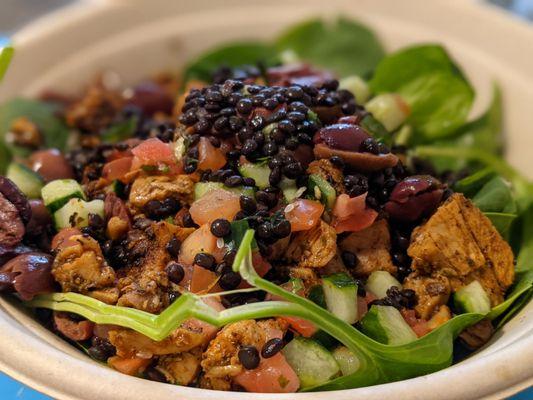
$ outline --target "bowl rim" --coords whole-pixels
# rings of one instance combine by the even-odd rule
[[[114,385],[129,386],[127,394],[150,391],[163,395],[181,395],[188,399],[218,399],[225,396],[221,392],[202,389],[165,385],[130,377],[107,369],[114,384],[100,387],[86,397],[82,394],[87,391],[87,377],[102,375],[101,367],[90,360],[82,360],[58,351],[16,321],[17,326],[12,326],[15,321],[8,313],[0,312],[1,337],[8,340],[0,340],[0,354],[11,354],[11,358],[0,357],[0,370],[37,390],[60,399],[93,398],[94,393],[99,393],[99,398],[105,399],[109,398],[120,399],[133,397],[117,395]],[[457,364],[442,371],[412,379],[364,388],[335,391],[335,396],[340,400],[362,397],[374,399],[416,392],[416,398],[433,398],[436,387],[443,388],[451,382],[458,383],[449,388],[449,398],[501,398],[533,385],[533,364],[527,361],[533,360],[533,335],[525,335],[506,347],[465,364]],[[86,0],[55,11],[17,32],[13,38],[14,42],[22,47],[37,37],[61,30],[79,21],[92,18],[113,5],[113,1],[99,0]],[[526,29],[523,21],[508,17],[495,6],[475,9],[518,35],[528,34],[533,42],[533,30]],[[276,399],[324,399],[326,391],[317,393],[277,394]],[[466,376],[492,381],[482,389],[472,385],[461,385]],[[70,372],[68,388],[63,384],[57,372]],[[228,392],[233,399],[245,399],[250,397],[249,393]],[[473,1],[463,2],[449,2],[466,10],[473,5]],[[28,359],[33,359],[35,364],[46,366],[35,371],[28,367]],[[255,393],[253,397],[259,400],[271,399],[272,395]],[[48,374],[49,365],[53,365],[56,370]],[[486,365],[497,366],[487,371]],[[23,351],[12,352],[14,348]],[[516,360],[526,360],[522,364]]]

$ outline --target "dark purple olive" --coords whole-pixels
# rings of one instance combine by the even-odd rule
[[[46,182],[58,179],[63,179],[74,178],[74,173],[72,168],[62,153],[56,149],[49,149],[45,150],[40,150],[32,153],[29,159],[32,170],[39,174]]]
[[[357,152],[359,150],[361,143],[366,139],[371,137],[361,126],[344,123],[338,123],[321,128],[317,135],[315,137],[315,142],[321,142],[334,149]]]
[[[14,247],[20,243],[25,233],[25,229],[24,224],[16,207],[0,193],[0,242],[3,246],[10,247]]]
[[[0,267],[2,266],[10,260],[14,258],[19,255],[34,251],[32,248],[21,243],[14,247],[10,247],[0,244]]]
[[[0,289],[16,291],[23,300],[27,301],[32,299],[35,295],[52,292],[54,289],[54,280],[51,274],[51,268],[53,259],[50,255],[38,252],[30,252],[16,257],[7,262],[0,270]]]
[[[164,88],[157,84],[152,82],[145,82],[138,85],[134,88],[132,97],[129,99],[128,103],[139,107],[143,112],[145,114],[150,116],[157,112],[162,112],[166,114],[171,114],[174,104],[172,97],[167,92]]]
[[[398,183],[394,188],[389,198],[389,200],[385,205],[385,211],[389,214],[391,218],[401,221],[415,221],[424,216],[431,214],[437,207],[441,201],[444,192],[443,187],[439,180],[429,175],[418,175],[408,177]]]
[[[21,219],[24,224],[28,223],[31,217],[31,208],[27,198],[13,182],[9,179],[0,175],[0,194],[2,194],[4,198],[14,205],[19,214]],[[1,205],[0,207],[0,213],[2,210]]]
[[[31,218],[26,227],[27,233],[33,236],[40,235],[52,221],[51,215],[41,199],[33,199],[29,201],[32,212]]]

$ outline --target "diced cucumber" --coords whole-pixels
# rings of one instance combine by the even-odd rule
[[[96,214],[103,218],[104,216],[104,202],[101,200],[95,200],[87,202],[78,198],[72,198],[62,207],[54,213],[54,222],[57,230],[74,226],[75,227],[80,228],[88,226],[88,218],[89,214]]]
[[[270,186],[269,180],[270,170],[267,164],[254,164],[251,163],[247,164],[239,165],[238,169],[242,176],[252,178],[254,179],[257,187],[263,189]]]
[[[357,284],[351,277],[344,273],[339,273],[322,278],[322,285],[328,310],[337,317],[349,324],[354,324],[357,320],[358,315],[357,300]]]
[[[369,277],[366,283],[365,289],[371,292],[379,298],[384,298],[387,294],[387,290],[393,286],[395,286],[402,290],[402,286],[399,281],[394,278],[389,272],[383,271],[374,271]]]
[[[330,380],[339,374],[340,368],[335,359],[329,351],[314,340],[301,337],[297,337],[287,344],[282,351],[287,361],[295,371],[299,378],[302,388],[306,388],[322,384]]]
[[[491,309],[491,305],[490,298],[481,284],[476,280],[458,290],[454,295],[454,303],[457,308],[467,313],[476,313],[487,314]]]
[[[405,122],[409,114],[409,107],[400,95],[391,93],[385,93],[372,98],[365,106],[366,110],[372,114],[390,133],[396,129]]]
[[[369,86],[366,81],[357,75],[352,75],[344,78],[339,81],[339,89],[349,90],[355,97],[358,104],[363,104],[367,101],[370,96],[370,90]]]
[[[195,184],[194,191],[194,201],[199,199],[212,190],[217,189],[222,189],[236,194],[249,196],[253,198],[255,197],[255,193],[253,188],[248,186],[241,186],[233,188],[227,187],[223,183],[217,182],[199,182]]]
[[[17,186],[28,198],[33,199],[41,197],[41,190],[44,183],[42,178],[34,171],[22,164],[13,162],[8,166],[7,170],[6,177],[13,181]]]
[[[316,286],[311,287],[309,291],[308,298],[310,300],[321,307],[326,309],[327,307],[324,291],[323,287],[320,285],[314,285]]]
[[[372,305],[361,321],[361,325],[362,331],[370,337],[379,342],[386,344],[395,345],[405,344],[417,339],[417,336],[404,319],[399,311],[394,307],[390,306]]]
[[[339,365],[343,376],[349,375],[355,372],[359,369],[360,365],[360,361],[356,355],[345,346],[339,346],[331,353]]]
[[[62,179],[51,181],[42,188],[41,193],[42,198],[45,205],[52,213],[62,207],[72,198],[77,198],[85,200],[86,198],[83,190],[79,183],[73,179]]]
[[[329,182],[328,182],[320,176],[312,173],[309,177],[308,183],[309,193],[313,195],[320,201],[325,204],[328,209],[332,209],[335,203],[336,197],[336,192]]]
[[[279,185],[279,187],[282,191],[285,199],[287,203],[291,202],[296,198],[298,194],[298,190],[299,190],[296,185],[296,181],[291,179],[285,178],[283,178]]]

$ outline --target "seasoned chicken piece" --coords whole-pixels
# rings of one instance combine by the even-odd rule
[[[94,290],[88,293],[88,295],[96,299],[105,303],[113,305],[117,303],[119,296],[119,290],[115,287],[111,287],[98,290]]]
[[[75,235],[68,240],[77,243],[73,245],[62,247],[55,257],[52,268],[52,274],[57,282],[61,285],[63,291],[66,292],[72,291],[86,294],[91,290],[102,289],[113,285],[115,280],[115,273],[113,269],[107,265],[99,245],[95,240],[88,236],[80,235]]]
[[[149,358],[155,355],[166,355],[188,351],[203,344],[203,336],[199,333],[180,327],[173,331],[168,337],[161,341],[155,341],[144,335],[132,330],[118,327],[109,331],[109,341],[116,347],[118,356],[127,358],[138,355],[142,358]]]
[[[390,235],[388,225],[385,219],[381,219],[376,221],[369,227],[357,232],[353,232],[340,242],[339,246],[342,251],[348,251],[356,255],[358,262],[353,272],[354,275],[359,278],[365,278],[375,271],[386,271],[395,275],[398,269],[393,265],[390,254]]]
[[[244,370],[238,358],[238,352],[241,347],[247,345],[254,346],[260,351],[267,340],[276,337],[282,337],[287,328],[287,324],[279,320],[271,319],[258,321],[252,320],[246,320],[227,325],[218,333],[216,337],[209,345],[206,351],[203,353],[201,365],[204,372],[204,375],[200,383],[200,387],[218,390],[230,390],[233,377],[234,377]]]
[[[196,378],[201,369],[200,365],[202,352],[201,352],[200,348],[196,348],[190,351],[177,354],[163,356],[159,358],[156,369],[165,375],[169,383],[185,386],[193,382]]]
[[[415,306],[415,310],[418,316],[425,319],[429,319],[440,306],[447,303],[451,292],[451,286],[449,280],[445,276],[437,275],[435,277],[421,276],[417,276],[416,273],[412,273],[405,280],[403,284],[403,289],[410,289],[415,291],[417,298],[417,305]]]
[[[321,276],[326,276],[338,273],[345,273],[350,275],[350,271],[348,269],[345,265],[343,261],[339,250],[337,248],[337,251],[332,259],[327,263],[325,267],[322,268],[318,271]]]
[[[301,279],[303,283],[305,290],[310,288],[321,283],[320,279],[316,273],[314,269],[303,267],[289,267],[289,274],[290,278],[297,279]]]
[[[342,171],[338,168],[333,165],[329,159],[323,159],[316,160],[310,163],[307,169],[307,174],[315,174],[319,176],[331,184],[338,194],[345,193],[344,182],[344,177]]]
[[[483,319],[477,323],[467,328],[460,333],[459,337],[464,345],[471,350],[477,350],[488,342],[492,336],[494,332],[494,328],[492,325],[491,321],[487,319]]]
[[[169,283],[165,268],[171,258],[166,248],[171,239],[175,238],[181,243],[189,234],[193,232],[195,228],[182,228],[163,221],[152,223],[147,232],[137,231],[130,231],[127,250],[135,255],[135,263],[122,268],[119,273],[119,280],[117,285],[121,294],[117,305],[131,307],[153,313],[159,312],[168,305],[168,291]]]
[[[424,276],[434,278],[438,276],[446,277],[449,281],[452,292],[456,291],[474,280],[478,280],[490,296],[492,307],[502,302],[505,291],[512,284],[514,277],[513,253],[510,247],[502,238],[486,216],[461,194],[454,194],[445,202],[425,224],[419,227],[413,232],[408,253],[412,258],[413,277],[420,278]]]
[[[185,204],[191,204],[193,200],[194,186],[194,181],[187,175],[179,175],[177,176],[152,176],[140,177],[135,180],[132,185],[129,197],[129,201],[131,205],[139,209],[145,206],[149,201],[154,200],[162,201],[168,198],[174,198]]]
[[[329,225],[325,222],[321,220],[319,224],[309,230],[297,232],[291,240],[284,257],[290,262],[297,262],[299,267],[321,268],[325,266],[335,255],[337,249],[336,240],[337,236],[334,228]]]
[[[111,124],[123,105],[124,100],[118,92],[111,91],[99,85],[94,85],[89,88],[82,99],[71,106],[66,113],[66,122],[71,127],[79,129],[83,132],[88,133],[98,134],[102,128],[104,128]]]

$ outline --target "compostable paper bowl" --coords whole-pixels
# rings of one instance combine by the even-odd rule
[[[415,42],[440,42],[446,45],[475,85],[478,96],[473,114],[481,112],[489,102],[493,82],[497,81],[504,92],[506,149],[509,161],[529,177],[533,177],[533,108],[533,28],[481,2],[454,0],[424,0],[291,1],[272,0],[264,2],[234,0],[224,1],[109,0],[82,2],[47,16],[18,32],[13,39],[16,49],[14,61],[0,89],[0,101],[16,96],[34,96],[47,87],[72,92],[79,90],[96,72],[114,69],[128,84],[158,70],[181,67],[189,59],[210,46],[232,39],[269,38],[289,24],[311,16],[333,16],[339,14],[353,16],[374,28],[389,51]],[[157,383],[124,375],[98,364],[37,324],[13,301],[0,299],[0,369],[17,379],[55,398],[61,399],[102,400],[219,399],[246,400],[294,399],[298,400],[409,399],[453,399],[502,398],[531,385],[533,381],[533,307],[531,303],[509,322],[484,349],[465,361],[434,374],[399,382],[345,391],[280,395],[220,392]]]

